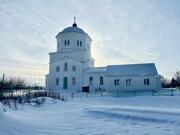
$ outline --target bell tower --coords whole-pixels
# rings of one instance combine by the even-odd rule
[[[89,35],[80,28],[78,26],[76,22],[76,17],[74,17],[74,21],[72,25],[72,26],[66,28],[57,34],[59,35],[56,36],[57,42],[57,53],[62,53],[60,54],[71,58],[81,62],[82,63],[86,63],[85,66],[86,68],[95,66],[94,65],[94,59],[91,58],[91,42],[92,40]]]
[[[50,57],[49,68],[49,73],[46,77],[47,81],[47,85],[48,89],[53,90],[66,90],[64,91],[71,90],[80,91],[84,82],[84,75],[86,71],[86,69],[94,67],[94,60],[91,56],[91,43],[92,39],[90,37],[85,31],[78,27],[77,23],[76,22],[76,18],[74,18],[74,22],[73,22],[72,26],[66,28],[59,32],[56,37],[57,41],[57,49],[55,52],[49,53]]]

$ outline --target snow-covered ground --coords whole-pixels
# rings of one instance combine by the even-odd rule
[[[150,134],[163,135],[180,135],[180,96],[139,96],[137,97],[78,97],[71,99],[67,102],[63,102],[58,100],[53,100],[49,98],[46,99],[46,103],[40,107],[36,107],[29,105],[22,106],[18,106],[20,110],[7,109],[7,112],[0,111],[0,135],[137,135],[146,135]]]

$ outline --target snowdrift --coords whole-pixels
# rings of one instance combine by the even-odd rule
[[[7,112],[0,111],[0,135],[39,135],[41,134],[46,135],[57,135],[61,134],[66,135],[96,135],[100,134],[105,135],[120,135],[118,134],[125,135],[129,134],[136,135],[143,135],[147,134],[162,135],[175,135],[180,134],[180,103],[179,105],[180,97],[178,96],[174,97],[170,96],[162,96],[158,97],[146,96],[139,97],[120,98],[108,97],[86,97],[76,98],[72,99],[67,102],[56,100],[49,98],[45,98],[45,103],[40,107],[35,107],[30,104],[24,105],[21,109],[17,110],[7,110]],[[35,101],[38,99],[32,99]]]

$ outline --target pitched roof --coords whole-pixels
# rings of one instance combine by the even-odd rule
[[[156,75],[158,74],[154,63],[146,63],[142,64],[136,64],[120,65],[111,65],[107,66],[106,73],[108,75],[113,75],[117,76],[118,75],[123,76],[134,75],[138,75],[142,76],[147,75]]]
[[[91,73],[95,73],[100,72],[101,73],[106,71],[106,67],[92,67],[94,68],[90,68],[86,70],[86,72]]]

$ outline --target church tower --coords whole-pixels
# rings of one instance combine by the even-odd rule
[[[94,67],[94,60],[91,56],[91,42],[92,40],[89,35],[80,28],[77,25],[75,20],[74,18],[74,22],[72,26],[66,28],[57,34],[56,38],[57,40],[57,51],[49,54],[50,56],[50,60],[49,73],[46,77],[46,87],[50,90],[56,91],[61,90],[77,90],[75,91],[81,90],[82,85],[84,84],[83,79],[85,70],[89,68]]]

